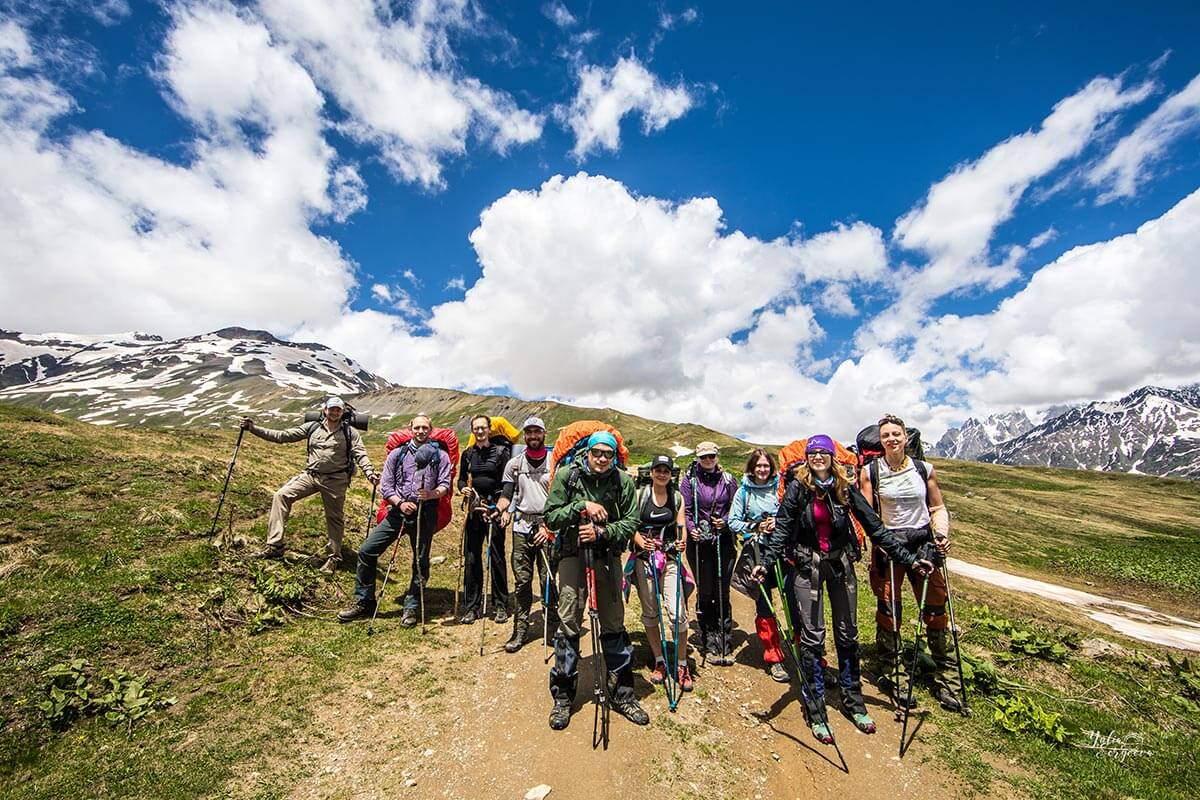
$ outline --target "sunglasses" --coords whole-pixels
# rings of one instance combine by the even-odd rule
[[[717,458],[717,454],[706,454],[698,457],[700,460],[713,459]]]
[[[593,457],[599,459],[607,459],[611,460],[614,456],[614,451],[600,448],[591,448],[588,453]]]

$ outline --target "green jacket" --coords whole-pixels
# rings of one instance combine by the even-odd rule
[[[604,534],[600,540],[608,552],[617,552],[624,548],[637,528],[636,492],[633,481],[628,474],[614,466],[601,475],[595,475],[583,465],[572,465],[556,471],[546,502],[543,520],[549,529],[555,533],[560,554],[568,557],[578,553],[578,525],[586,501],[600,503],[609,513]]]

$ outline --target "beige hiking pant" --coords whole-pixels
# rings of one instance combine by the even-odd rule
[[[284,530],[294,502],[317,493],[321,494],[324,510],[328,537],[327,554],[340,560],[342,542],[344,534],[344,508],[346,492],[351,480],[346,473],[316,475],[304,472],[294,477],[274,493],[268,524],[267,545],[271,547],[283,546]]]

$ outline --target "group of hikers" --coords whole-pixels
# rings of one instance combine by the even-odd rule
[[[551,729],[567,728],[576,694],[585,608],[589,616],[597,700],[639,726],[650,720],[634,693],[633,646],[623,619],[630,591],[636,589],[652,661],[649,682],[664,686],[671,711],[695,685],[694,664],[733,665],[731,585],[756,600],[755,630],[765,671],[776,681],[789,682],[788,654],[800,683],[804,711],[815,739],[834,742],[826,711],[826,597],[832,618],[838,704],[864,734],[877,730],[862,698],[855,562],[868,556],[870,584],[877,599],[874,683],[893,698],[897,712],[914,707],[910,669],[901,655],[902,584],[906,576],[917,599],[933,665],[933,695],[946,710],[964,711],[961,666],[951,642],[945,555],[949,549],[949,518],[932,464],[910,454],[910,433],[900,418],[886,414],[877,425],[879,451],[866,460],[823,433],[800,441],[783,464],[763,447],[751,452],[739,479],[721,467],[715,442],[699,442],[691,466],[682,471],[670,454],[657,455],[633,477],[623,467],[628,454],[616,429],[602,425],[573,444],[570,457],[546,447],[546,424],[535,415],[523,421],[522,443],[496,437],[492,419],[482,414],[471,419],[471,438],[455,469],[427,414],[415,415],[377,475],[339,397],[326,400],[322,419],[286,430],[263,429],[247,417],[241,428],[271,442],[308,441],[307,468],[274,493],[265,547],[253,557],[281,558],[284,527],[294,500],[320,492],[328,529],[327,551],[313,562],[332,575],[341,564],[345,491],[357,465],[384,499],[378,517],[358,551],[353,604],[337,615],[342,623],[376,616],[379,560],[402,534],[412,547],[411,580],[402,600],[401,626],[424,623],[424,588],[429,578],[430,548],[444,500],[456,489],[466,511],[461,543],[462,607],[454,610],[460,624],[513,621],[512,634],[503,648],[512,654],[529,642],[535,575],[543,612],[543,637],[555,656],[549,674]],[[510,598],[505,550],[511,525],[513,590]],[[695,614],[696,630],[691,636],[689,611]]]

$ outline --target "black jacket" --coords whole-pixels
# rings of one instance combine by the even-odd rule
[[[798,480],[793,480],[789,485],[777,514],[775,528],[766,545],[761,564],[770,570],[778,558],[782,557],[786,550],[818,551],[819,546],[812,508],[816,495]],[[850,519],[851,514],[858,520],[870,540],[884,550],[890,558],[908,568],[914,563],[915,557],[893,534],[889,532],[858,489],[853,486],[849,487],[849,504],[844,506],[836,502],[835,498],[829,496],[833,530],[830,540],[830,552],[856,545],[856,534]]]
[[[501,492],[504,467],[509,459],[510,449],[506,446],[490,442],[487,448],[481,448],[477,445],[465,449],[460,457],[460,465],[457,484],[460,491],[466,484],[467,476],[471,474],[473,488],[480,496],[489,500],[495,500]]]

